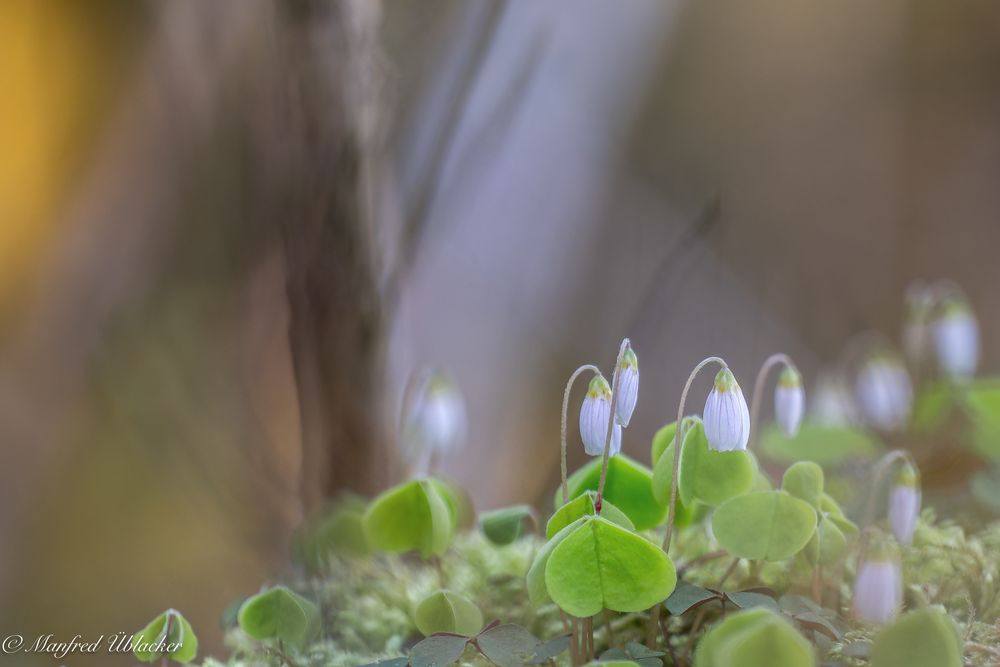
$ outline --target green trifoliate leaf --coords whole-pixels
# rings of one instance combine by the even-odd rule
[[[682,446],[679,485],[680,498],[686,506],[691,506],[696,500],[710,506],[717,506],[729,499],[749,491],[753,483],[754,473],[754,464],[745,450],[717,451],[710,449],[701,420],[693,420],[691,426],[687,428]]]
[[[646,530],[657,526],[666,518],[667,510],[666,506],[656,501],[652,491],[652,471],[624,454],[620,454],[609,459],[604,498],[629,517],[637,530]],[[597,491],[603,459],[598,457],[576,471],[568,480],[569,497],[574,498],[588,491]],[[561,489],[557,489],[554,499],[554,507],[560,507],[562,498]]]
[[[550,519],[546,527],[546,538],[550,539],[566,526],[582,517],[595,514],[595,506],[596,492],[589,491],[571,500],[556,511]],[[602,499],[601,516],[606,519],[629,530],[635,530],[634,526],[627,516],[606,499]]]
[[[545,573],[549,558],[556,547],[586,520],[582,517],[564,527],[539,549],[526,576],[527,587],[530,600],[535,607],[550,600],[545,581]]]
[[[535,522],[535,512],[529,505],[518,505],[511,507],[480,513],[480,526],[485,536],[494,544],[501,546],[513,543],[522,535],[525,522]]]
[[[318,607],[311,601],[283,586],[277,586],[257,594],[247,599],[241,607],[238,616],[239,626],[250,636],[259,640],[280,640],[296,646],[303,646],[317,636],[320,628],[320,615]]]
[[[806,501],[815,508],[820,508],[824,484],[824,474],[822,468],[816,463],[809,461],[800,461],[789,467],[784,474],[782,482],[782,489],[794,496]]]
[[[495,664],[501,667],[520,667],[533,661],[542,645],[541,641],[524,628],[513,624],[501,624],[490,628],[484,631],[476,638],[476,642],[484,655]]]
[[[640,536],[599,517],[587,517],[553,549],[545,567],[545,586],[553,601],[569,614],[579,617],[591,616],[606,608],[615,611],[628,612],[641,611],[665,600],[674,589],[676,582],[676,574],[672,561],[662,549]]]
[[[198,646],[198,640],[189,622],[177,610],[169,609],[155,618],[144,628],[133,635],[132,640],[133,655],[142,662],[153,662],[164,657],[179,663],[188,663],[196,658]]]
[[[669,504],[673,466],[673,443],[671,442],[660,457],[653,472],[652,483],[653,494],[656,501],[667,508]],[[690,525],[701,517],[700,507],[696,504],[692,506],[684,505],[679,488],[676,503],[675,526],[684,527]]]
[[[757,608],[729,616],[710,631],[701,641],[695,655],[695,667],[815,667],[816,659],[812,646],[792,625],[778,614],[764,608]]]
[[[748,494],[731,499],[717,509],[713,518],[713,530],[720,544],[735,557],[756,560],[778,561],[790,558],[807,545],[816,527],[817,519],[816,511],[807,503],[783,491],[769,491]]]
[[[464,652],[469,639],[463,636],[453,635],[434,635],[419,642],[410,650],[409,659],[409,667],[446,667],[457,662]]]
[[[717,600],[721,598],[717,592],[685,582],[679,582],[674,590],[665,602],[665,606],[671,615],[680,615],[692,609],[713,600]]]
[[[414,620],[419,631],[426,636],[441,632],[465,635],[474,635],[483,627],[483,617],[478,607],[466,597],[447,590],[441,590],[428,595],[418,603],[414,612]]]
[[[357,496],[345,496],[335,502],[327,509],[303,523],[293,538],[293,557],[300,564],[312,571],[323,569],[334,555],[343,555],[359,557],[367,555],[370,551],[364,531],[363,518],[366,508],[365,500]]]
[[[374,500],[364,516],[364,527],[367,540],[375,548],[393,553],[418,550],[424,558],[434,555],[441,555],[446,551],[455,530],[455,513],[440,490],[440,484],[430,480],[413,480],[390,489]]]
[[[655,468],[661,456],[674,441],[677,426],[677,422],[673,422],[660,428],[655,434],[651,443],[651,454],[650,465]]]
[[[892,625],[884,629],[876,636],[871,651],[871,667],[963,667],[963,643],[953,620],[943,611],[928,608],[904,614]]]
[[[812,566],[819,565],[827,566],[835,564],[846,554],[848,545],[846,536],[833,519],[825,515],[820,517],[815,532],[807,545],[801,553]]]
[[[854,458],[869,458],[880,451],[881,447],[873,436],[863,430],[844,426],[833,426],[807,421],[801,425],[795,438],[788,438],[775,426],[766,427],[761,431],[760,449],[766,457],[776,461],[790,464],[805,459],[814,461],[821,464],[835,464]]]

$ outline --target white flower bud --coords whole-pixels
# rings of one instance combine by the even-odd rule
[[[717,451],[728,451],[745,450],[748,443],[750,424],[749,410],[741,389],[734,376],[728,368],[722,368],[715,377],[714,387],[707,398],[703,414],[703,421],[707,440],[710,448]]]
[[[451,377],[442,371],[434,370],[429,372],[423,382],[418,388],[405,420],[403,434],[407,443],[423,456],[434,450],[443,452],[457,450],[462,443],[466,428],[466,416],[464,400],[457,385]]]
[[[900,564],[898,558],[887,547],[879,546],[871,549],[871,553],[859,566],[854,588],[853,611],[856,618],[863,622],[871,624],[885,624],[892,621],[902,605],[902,577]]]
[[[923,283],[918,281],[908,287],[905,297],[905,308],[906,312],[902,338],[903,350],[907,358],[915,365],[919,367],[924,365],[929,360],[931,349],[931,335],[929,323],[931,309],[934,301],[934,291]]]
[[[934,347],[938,365],[942,372],[953,380],[960,381],[968,380],[975,372],[979,359],[979,327],[975,316],[966,302],[962,299],[952,297],[942,305],[942,313],[933,323],[932,328]]]
[[[775,419],[786,437],[791,438],[797,434],[804,410],[805,395],[801,380],[801,376],[795,368],[786,365],[779,378],[775,391],[774,403]]]
[[[893,532],[900,544],[907,545],[911,543],[921,504],[921,495],[917,471],[908,463],[901,467],[897,474],[890,492],[889,507],[889,519]]]
[[[895,431],[904,428],[908,423],[912,405],[913,393],[909,374],[903,365],[896,359],[886,356],[876,356],[871,359],[859,370],[856,382],[856,393],[859,405],[866,421],[877,429],[884,431]]]
[[[579,426],[586,453],[591,456],[599,456],[603,454],[611,412],[611,389],[604,377],[596,374],[589,384],[588,391],[581,408]],[[612,430],[612,437],[609,450],[609,455],[613,456],[619,453],[621,448],[621,426],[616,423]]]
[[[616,408],[616,421],[624,427],[628,426],[636,405],[639,385],[639,372],[636,354],[629,346],[622,358],[619,368],[619,386]]]

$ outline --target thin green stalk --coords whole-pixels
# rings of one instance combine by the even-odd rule
[[[600,513],[610,456],[610,445],[616,419],[616,413],[619,388],[619,374],[624,355],[630,347],[630,340],[626,338],[622,341],[616,361],[612,377],[610,414],[603,453],[602,466],[595,503],[595,512]]]
[[[581,373],[588,370],[592,371],[595,375],[601,375],[600,370],[596,366],[589,364],[584,364],[575,370],[568,380],[564,393],[562,408],[561,429],[561,476],[562,504],[566,504],[568,500],[567,442],[567,422],[568,406],[571,390],[575,381]]]
[[[780,363],[786,366],[797,370],[795,365],[789,356],[783,353],[776,353],[767,358],[759,369],[754,385],[750,407],[750,431],[749,436],[748,449],[752,449],[758,429],[757,427],[760,407],[761,397],[767,375],[771,368]]]

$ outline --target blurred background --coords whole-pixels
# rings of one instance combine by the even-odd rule
[[[370,494],[407,474],[395,443],[400,400],[412,368],[429,363],[449,369],[464,392],[469,417],[466,449],[440,463],[443,474],[472,490],[477,509],[546,500],[558,481],[559,412],[565,378],[582,362],[611,371],[620,338],[629,335],[640,360],[643,388],[623,449],[644,461],[651,435],[672,418],[688,370],[705,355],[723,355],[748,391],[760,362],[776,350],[791,354],[809,386],[856,332],[872,328],[899,341],[905,287],[914,279],[950,277],[963,286],[980,318],[983,371],[996,371],[1000,231],[1000,6],[993,2],[845,1],[834,3],[559,0],[125,1],[7,0],[0,16],[0,629],[25,635],[87,636],[137,629],[166,607],[177,607],[198,627],[204,654],[223,654],[218,618],[226,603],[288,573],[288,536],[305,514],[345,489]],[[585,460],[571,410],[571,468]],[[110,664],[115,658],[76,656],[67,664]],[[4,664],[51,664],[20,656],[0,658]]]

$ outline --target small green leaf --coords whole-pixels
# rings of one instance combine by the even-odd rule
[[[815,531],[807,546],[802,552],[810,564],[827,566],[836,564],[847,552],[847,539],[836,522],[841,521],[850,522],[844,519],[837,519],[822,515],[819,520]]]
[[[955,395],[951,385],[941,382],[934,382],[926,385],[917,395],[914,404],[913,415],[911,421],[912,428],[919,433],[931,433],[940,427],[948,416],[955,404]]]
[[[667,446],[654,469],[651,483],[654,499],[665,507],[669,506],[673,465],[673,444],[671,441]],[[679,488],[676,503],[675,527],[685,527],[700,519],[698,505],[692,507],[684,505]]]
[[[177,610],[169,609],[155,618],[145,627],[133,635],[132,640],[133,655],[142,662],[153,662],[159,658],[166,657],[178,663],[188,663],[196,658],[198,646],[198,640],[189,622]]]
[[[546,538],[550,539],[563,528],[581,517],[594,514],[594,504],[597,492],[589,491],[571,500],[557,510],[550,519],[546,527]],[[636,530],[629,518],[605,498],[602,502],[601,516],[629,530]]]
[[[763,593],[751,591],[726,592],[726,598],[741,609],[749,609],[758,607],[762,607],[777,612],[779,611],[779,606],[776,600],[772,597]]]
[[[535,656],[528,664],[541,664],[557,656],[568,649],[571,637],[570,635],[561,635],[540,644],[536,649]]]
[[[277,639],[296,646],[302,646],[313,639],[319,633],[320,615],[318,607],[311,601],[283,586],[276,586],[251,597],[241,606],[238,616],[239,626],[250,636],[259,640]]]
[[[483,617],[478,607],[466,597],[447,590],[440,590],[429,595],[419,602],[414,613],[415,624],[420,632],[426,636],[442,632],[469,635],[475,635],[483,627]]]
[[[476,638],[476,642],[482,653],[491,661],[501,667],[520,667],[533,661],[542,642],[524,628],[513,624],[504,624],[495,626],[485,631]]]
[[[629,517],[637,530],[646,530],[661,524],[666,517],[667,507],[657,502],[652,493],[652,471],[624,454],[610,457],[604,493],[604,498]],[[581,495],[587,491],[597,491],[602,463],[601,457],[596,457],[578,470],[568,480],[569,495],[571,499]],[[554,507],[558,508],[561,504],[561,489],[557,489],[554,499]]]
[[[293,558],[310,571],[319,571],[327,566],[333,555],[344,555],[358,557],[366,556],[371,551],[364,533],[363,518],[366,508],[366,502],[358,496],[349,495],[340,498],[319,514],[304,522],[296,532],[293,538]]]
[[[820,464],[836,464],[852,458],[870,458],[881,450],[881,446],[873,436],[862,430],[854,428],[825,425],[807,421],[802,424],[797,435],[793,438],[787,438],[774,424],[762,430],[760,441],[760,451],[773,460],[790,464],[803,459],[815,461]]]
[[[558,532],[538,550],[526,577],[529,598],[533,605],[538,606],[550,599],[545,582],[545,572],[548,560],[556,546],[584,522],[585,517],[581,517]]]
[[[730,615],[710,630],[697,646],[694,667],[815,667],[816,659],[811,645],[795,628],[778,614],[765,608],[757,608]]]
[[[834,624],[832,620],[817,612],[804,612],[795,616],[795,620],[805,628],[824,634],[833,641],[840,641],[843,636],[843,629]]]
[[[665,605],[671,615],[680,615],[695,607],[699,606],[709,601],[719,599],[718,593],[705,588],[681,581],[677,584],[675,589],[667,599]]]
[[[631,612],[644,610],[665,600],[674,589],[676,582],[676,574],[672,561],[662,549],[640,536],[599,517],[587,517],[553,549],[545,567],[545,586],[553,601],[565,611],[573,616],[586,617],[594,615],[606,608],[614,611]]]
[[[480,526],[485,536],[493,543],[499,546],[510,544],[517,540],[522,534],[525,521],[535,521],[534,509],[527,505],[517,505],[511,507],[480,513]]]
[[[680,497],[685,506],[691,506],[695,500],[711,506],[717,506],[731,498],[748,492],[753,484],[754,474],[754,465],[746,451],[717,452],[709,448],[703,424],[699,419],[694,421],[686,430],[682,447],[679,482]]]
[[[947,614],[930,608],[906,613],[892,625],[882,630],[875,638],[871,652],[871,667],[962,667],[963,644],[956,625]]]
[[[713,530],[720,544],[735,557],[756,560],[780,561],[792,557],[808,543],[816,527],[817,514],[809,504],[783,491],[767,491],[748,494],[730,499],[716,510],[713,519]]]
[[[815,508],[820,509],[824,483],[824,474],[822,468],[816,463],[809,461],[799,461],[788,468],[783,476],[782,489],[794,496],[806,501]]]
[[[441,493],[442,484],[431,480],[414,480],[389,489],[374,500],[364,516],[364,528],[368,543],[377,548],[394,554],[417,549],[425,559],[433,555],[441,555],[446,551],[454,532],[457,519],[455,513],[446,496]]]
[[[677,422],[673,422],[660,428],[654,435],[651,445],[651,452],[650,465],[655,468],[661,456],[673,442],[675,437],[676,432]]]
[[[464,636],[443,634],[428,637],[414,645],[410,651],[409,658],[409,667],[446,667],[457,662],[464,652],[470,638]]]

